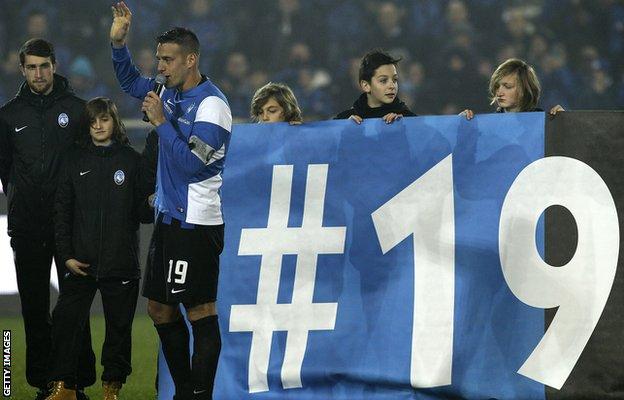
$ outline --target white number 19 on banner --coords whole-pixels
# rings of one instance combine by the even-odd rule
[[[542,308],[560,307],[546,333],[518,372],[523,375],[557,389],[562,387],[584,349],[603,311],[615,277],[620,243],[618,217],[614,201],[605,183],[592,168],[580,161],[565,157],[549,157],[533,162],[520,173],[507,194],[502,207],[499,230],[499,250],[501,265],[506,282],[516,297],[530,306]],[[451,154],[375,211],[372,216],[382,250],[384,254],[411,235],[414,243],[414,299],[410,383],[415,388],[433,387],[451,384],[452,366],[454,283],[454,253],[455,249],[452,159]],[[565,206],[575,218],[578,230],[577,252],[564,267],[549,266],[538,253],[535,240],[536,228],[540,216],[551,205]]]

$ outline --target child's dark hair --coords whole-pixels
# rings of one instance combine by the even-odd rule
[[[98,116],[109,114],[113,121],[113,133],[112,137],[113,141],[122,144],[129,144],[129,140],[127,136],[125,127],[119,115],[116,105],[109,99],[105,97],[95,97],[86,103],[82,119],[82,133],[79,140],[80,144],[85,145],[91,142],[90,131],[91,124]]]
[[[370,83],[376,69],[383,65],[391,64],[396,66],[399,61],[401,61],[400,57],[395,59],[391,55],[384,51],[380,49],[375,49],[366,54],[362,59],[360,64],[359,75],[359,81],[365,80]]]

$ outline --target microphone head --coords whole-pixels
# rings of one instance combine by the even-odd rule
[[[164,75],[160,74],[158,74],[155,78],[155,80],[156,84],[163,85],[166,83],[166,77]]]

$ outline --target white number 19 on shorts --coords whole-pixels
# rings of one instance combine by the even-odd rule
[[[173,271],[175,275],[174,282],[178,284],[184,284],[186,280],[187,271],[188,267],[188,262],[183,260],[177,260],[175,264],[175,270]],[[171,278],[173,267],[174,260],[170,258],[169,263],[169,269],[167,281],[169,283],[171,283]]]

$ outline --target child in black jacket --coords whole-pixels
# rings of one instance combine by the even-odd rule
[[[359,83],[364,93],[354,102],[353,107],[338,114],[334,119],[350,119],[359,124],[366,118],[382,118],[386,123],[390,123],[404,116],[416,116],[398,97],[398,75],[396,66],[400,59],[396,59],[381,50],[375,50],[365,55],[361,61],[359,72]]]
[[[102,353],[104,399],[114,399],[131,371],[131,328],[137,301],[140,272],[138,253],[139,208],[146,197],[139,180],[140,155],[130,147],[115,106],[109,99],[98,97],[86,103],[85,126],[82,142],[67,154],[55,201],[55,241],[60,257],[70,271],[64,278],[64,285],[53,314],[53,342],[50,379],[53,383],[52,392],[48,399],[72,398],[75,387],[76,339],[89,317],[89,312],[96,290],[100,289],[106,325],[106,336]]]

